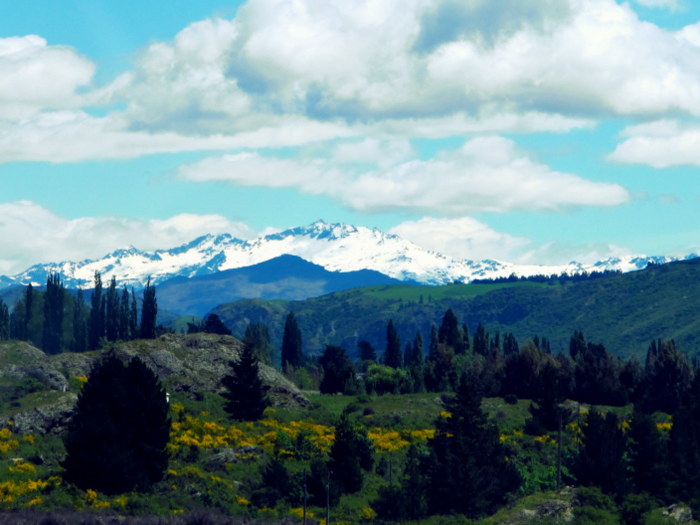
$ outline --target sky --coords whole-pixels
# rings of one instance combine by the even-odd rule
[[[553,264],[635,254],[683,256],[700,250],[700,3],[689,0],[227,0],[89,0],[35,0],[4,6],[0,29],[0,274],[15,274],[36,263],[95,258],[130,244],[142,250],[167,249],[212,232],[249,238],[321,220],[379,228],[453,257],[533,264]]]

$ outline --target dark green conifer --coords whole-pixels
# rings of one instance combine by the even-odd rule
[[[323,376],[319,388],[321,393],[326,394],[342,393],[345,394],[355,394],[358,390],[358,385],[355,376],[355,370],[344,349],[340,347],[331,345],[327,345],[323,353],[319,359],[319,363],[323,371]]]
[[[78,289],[76,297],[73,303],[73,320],[71,350],[74,352],[85,352],[87,349],[87,308],[84,299],[82,289]]]
[[[138,358],[134,358],[125,366],[114,354],[109,354],[94,365],[87,382],[81,391],[64,440],[67,455],[63,463],[65,479],[83,489],[95,489],[110,495],[135,490],[144,491],[162,478],[168,463],[168,454],[166,450],[170,428],[169,409],[165,392],[155,374]]]
[[[455,396],[445,399],[445,409],[449,415],[436,420],[437,434],[428,443],[430,453],[423,463],[427,481],[426,495],[430,512],[442,514],[460,513],[472,518],[491,513],[505,501],[510,493],[519,487],[521,479],[514,465],[507,458],[509,453],[499,441],[499,431],[493,423],[489,422],[481,407],[481,395],[475,383],[464,375]]]
[[[264,411],[270,404],[265,387],[260,377],[258,360],[250,346],[244,345],[238,359],[230,362],[231,373],[222,379],[222,383],[226,390],[222,395],[226,400],[225,409],[233,419],[244,421],[254,421],[261,418]]]

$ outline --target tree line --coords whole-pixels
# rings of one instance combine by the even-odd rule
[[[107,287],[103,286],[100,272],[95,272],[94,287],[90,296],[90,306],[86,302],[83,290],[79,289],[74,296],[67,292],[59,274],[52,273],[48,276],[45,289],[37,291],[30,282],[23,294],[11,310],[0,298],[0,340],[16,339],[30,342],[50,355],[66,351],[81,352],[101,348],[105,342],[124,341],[140,338],[155,338],[157,330],[157,302],[155,286],[148,280],[139,305],[133,287],[130,291],[125,285],[118,289],[115,276],[111,279]]]

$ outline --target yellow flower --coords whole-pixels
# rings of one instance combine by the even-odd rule
[[[40,504],[43,501],[41,497],[39,496],[37,496],[29,501],[27,504],[28,506],[32,506]]]
[[[250,501],[245,498],[241,496],[236,496],[236,501],[238,504],[246,506],[249,505]]]
[[[88,378],[87,376],[79,375],[80,376],[76,376],[76,378],[79,382],[83,383],[87,383],[88,382]]]
[[[32,473],[36,472],[36,468],[33,464],[19,461],[13,465],[9,467],[9,471],[15,473]]]
[[[372,521],[377,515],[376,511],[370,507],[368,505],[367,507],[363,507],[360,513],[360,518],[364,521]]]
[[[439,414],[440,417],[447,419],[452,417],[452,413],[448,411],[442,410]]]

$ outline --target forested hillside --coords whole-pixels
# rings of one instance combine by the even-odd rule
[[[473,331],[481,322],[491,334],[511,332],[521,341],[538,335],[548,337],[553,352],[566,351],[572,331],[583,330],[590,339],[604,344],[612,354],[621,356],[642,355],[652,339],[674,339],[680,348],[692,356],[700,346],[700,261],[692,260],[652,266],[644,270],[580,281],[560,280],[554,277],[544,282],[526,282],[483,284],[459,284],[436,287],[410,286],[376,286],[338,292],[304,301],[279,301],[245,300],[219,306],[214,310],[233,332],[242,334],[248,322],[260,322],[269,325],[272,342],[277,346],[281,342],[284,319],[288,311],[294,311],[305,338],[306,352],[321,352],[325,344],[339,344],[354,355],[358,341],[366,340],[379,348],[383,344],[387,320],[392,319],[403,342],[412,339],[417,330],[427,337],[433,324],[438,325],[445,310],[450,309]]]

